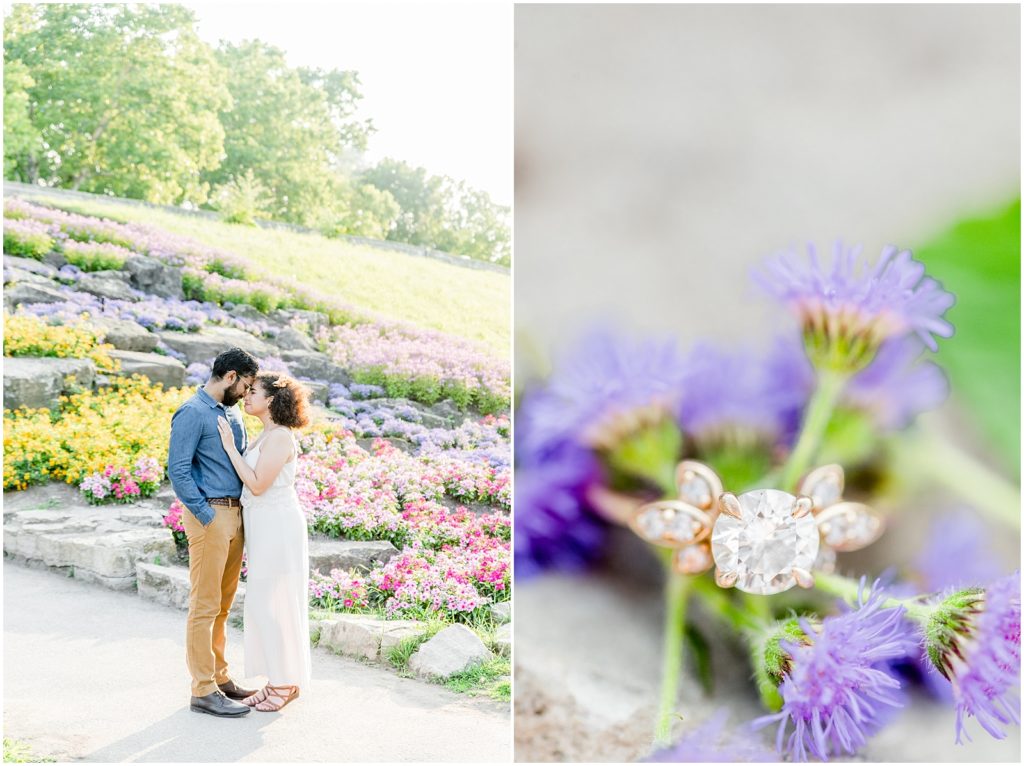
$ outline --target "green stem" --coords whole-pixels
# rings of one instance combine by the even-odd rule
[[[665,599],[666,613],[663,637],[661,694],[654,739],[656,745],[663,746],[670,743],[672,723],[675,716],[679,685],[682,668],[686,602],[689,594],[690,582],[695,578],[676,573],[669,562],[666,571]]]
[[[839,597],[852,604],[857,604],[860,591],[860,582],[837,574],[827,574],[819,572],[815,574],[815,588],[826,593]],[[906,599],[888,598],[883,602],[883,606],[887,608],[904,607],[908,617],[923,624],[934,613],[934,608],[919,601],[915,598]]]
[[[957,494],[991,519],[1017,530],[1021,529],[1021,495],[1019,487],[1008,480],[972,455],[934,433],[915,433],[892,439],[889,446],[900,463]]]
[[[849,377],[847,373],[827,369],[819,370],[817,387],[808,405],[797,442],[782,470],[780,489],[787,491],[795,489],[796,483],[809,467],[817,452],[838,400]]]

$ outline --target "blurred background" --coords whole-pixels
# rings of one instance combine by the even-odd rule
[[[773,252],[814,242],[828,253],[835,238],[862,244],[872,261],[886,243],[912,249],[959,299],[948,317],[958,331],[935,358],[950,376],[954,396],[929,421],[1014,482],[1019,481],[1020,449],[1020,8],[1014,5],[560,6],[516,6],[515,362],[517,390],[546,375],[558,352],[597,318],[634,331],[673,334],[685,349],[699,337],[732,344],[765,340],[782,327],[777,308],[753,290],[749,269]],[[516,760],[610,760],[635,758],[645,750],[658,678],[660,614],[658,569],[627,533],[602,567],[586,576],[547,575],[522,584],[516,595]],[[1020,753],[1019,728],[1004,742],[978,738],[970,748],[952,748],[951,714],[911,707],[863,753],[868,760],[1014,760]],[[881,561],[905,560],[923,536],[921,518],[908,513],[874,553]],[[724,696],[734,691],[739,719],[757,716],[756,704],[746,711],[746,671],[722,667]],[[992,546],[1004,572],[1019,564],[1020,536],[992,529]],[[944,735],[922,740],[907,733],[923,726],[941,726]]]

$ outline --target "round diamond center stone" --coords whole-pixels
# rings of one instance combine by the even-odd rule
[[[737,574],[735,587],[751,594],[768,595],[785,591],[796,583],[793,573],[794,567],[811,571],[818,553],[820,537],[813,514],[794,519],[793,509],[796,499],[793,495],[777,490],[757,490],[738,495],[742,518],[738,519],[721,513],[715,522],[711,540],[713,556],[719,571]]]

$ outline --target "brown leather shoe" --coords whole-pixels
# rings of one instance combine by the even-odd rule
[[[242,700],[256,693],[257,690],[250,690],[244,689],[235,684],[233,680],[229,679],[226,683],[218,684],[218,687],[224,695],[233,700]]]

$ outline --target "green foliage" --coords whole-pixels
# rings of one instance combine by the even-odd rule
[[[756,682],[762,702],[770,711],[775,712],[782,708],[783,701],[778,689],[789,669],[790,657],[782,647],[782,641],[797,643],[806,642],[806,637],[797,618],[793,617],[773,624],[759,639],[751,643],[752,661]]]
[[[433,620],[427,623],[424,632],[401,640],[398,644],[390,648],[387,653],[386,659],[392,666],[402,671],[408,670],[408,661],[421,645],[430,639],[447,626],[443,621]]]
[[[924,246],[915,249],[915,255],[927,265],[929,271],[957,296],[957,303],[946,315],[956,329],[956,337],[941,343],[935,361],[948,372],[955,397],[971,411],[978,426],[1001,458],[1002,468],[1010,475],[1018,478],[1020,464],[1020,205],[1019,200],[1003,209],[962,222]]]
[[[33,124],[30,114],[31,99],[28,91],[35,83],[24,64],[17,60],[5,60],[4,73],[4,101],[3,105],[4,125],[3,135],[4,153],[4,177],[11,177],[17,170],[19,160],[26,161],[31,157],[37,157],[42,147],[42,138],[38,128]]]
[[[497,657],[483,663],[476,665],[461,673],[451,676],[444,682],[444,686],[454,692],[475,695],[485,693],[495,699],[506,701],[510,698],[510,684],[507,679],[511,672],[510,661],[505,658]]]
[[[328,211],[317,227],[325,236],[334,237],[341,235],[348,235],[379,239],[385,239],[401,212],[399,205],[390,192],[378,189],[370,184],[357,184],[345,183],[339,197],[339,210]]]
[[[11,11],[4,40],[5,68],[13,63],[20,74],[26,73],[32,84],[22,87],[30,99],[29,114],[42,142],[30,142],[4,164],[11,178],[31,183],[39,181],[68,188],[149,200],[156,203],[204,202],[207,190],[199,174],[216,167],[223,152],[224,131],[217,114],[231,105],[223,76],[208,46],[198,40],[193,13],[178,5],[16,4]]]
[[[430,176],[423,167],[414,167],[403,161],[386,158],[363,173],[362,180],[390,193],[397,202],[401,212],[394,220],[386,237],[390,239],[507,265],[510,261],[510,230],[508,222],[509,209],[493,203],[487,193],[473,189],[464,183],[444,176]]]
[[[54,248],[54,240],[49,236],[42,233],[24,233],[11,230],[5,226],[3,234],[3,252],[6,254],[37,259],[41,259]]]
[[[5,737],[3,740],[4,752],[4,762],[25,763],[44,763],[57,762],[54,758],[35,755],[27,745],[21,741]]]
[[[73,250],[64,251],[63,255],[68,262],[86,272],[106,270],[119,270],[124,266],[125,257],[117,253],[111,253],[99,248],[80,247]]]
[[[361,139],[358,124],[344,122],[360,98],[354,73],[294,69],[287,66],[284,51],[254,39],[237,44],[223,43],[215,54],[224,71],[232,102],[221,110],[219,117],[225,131],[224,158],[218,166],[208,169],[203,178],[213,186],[227,185],[249,173],[254,182],[271,191],[265,208],[273,219],[313,226],[327,211],[335,208],[339,183],[331,166],[350,140],[365,144],[365,135]]]
[[[226,222],[253,225],[257,217],[263,217],[269,206],[270,198],[265,186],[258,180],[250,167],[241,175],[230,179],[225,183],[215,188],[211,198],[211,205],[221,213],[222,219]]]

